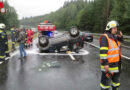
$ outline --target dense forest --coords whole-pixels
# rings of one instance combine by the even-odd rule
[[[0,12],[0,23],[2,23],[6,24],[6,30],[8,30],[13,26],[11,25],[16,25],[18,27],[19,26],[19,22],[17,14],[14,8],[9,5],[7,1],[5,1],[4,4],[4,8],[6,9],[6,13],[2,14]]]
[[[118,21],[120,26],[119,29],[125,33],[130,35],[130,23],[129,25],[130,17],[130,0],[88,0],[71,0],[64,2],[63,8],[62,6],[59,10],[55,11],[57,12],[52,12],[49,14],[44,15],[40,16],[33,17],[27,18],[22,18],[24,19],[20,20],[20,24],[30,26],[37,26],[38,23],[45,21],[43,20],[48,20],[54,23],[56,26],[58,30],[67,30],[72,26],[76,26],[81,30],[88,30],[92,32],[100,32],[100,33],[104,32],[105,27],[108,21],[112,20],[116,20]]]

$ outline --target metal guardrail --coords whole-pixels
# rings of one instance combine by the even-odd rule
[[[130,36],[123,35],[124,38],[130,39]]]
[[[123,47],[125,47],[130,48],[130,42],[126,41],[123,42]],[[103,34],[100,33],[91,33],[95,36],[99,36]],[[130,36],[124,35],[123,34],[123,38],[128,39],[130,39]]]
[[[130,36],[124,35],[123,36],[124,38],[129,39],[130,39]],[[103,35],[100,33],[93,33],[93,35]]]

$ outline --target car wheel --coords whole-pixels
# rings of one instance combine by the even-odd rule
[[[43,47],[45,47],[49,45],[49,41],[47,37],[43,36],[42,36],[40,37],[39,38],[39,45]]]
[[[73,28],[69,31],[70,35],[70,36],[75,37],[79,36],[79,30],[77,28]]]

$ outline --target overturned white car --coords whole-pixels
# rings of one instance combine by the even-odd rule
[[[72,51],[78,52],[79,49],[83,48],[84,42],[82,35],[81,36],[79,31],[76,27],[72,27],[68,32],[64,33],[61,35],[54,37],[51,38],[45,35],[43,35],[41,34],[38,38],[38,43],[37,45],[40,51],[43,52],[50,52],[52,53],[57,52]]]

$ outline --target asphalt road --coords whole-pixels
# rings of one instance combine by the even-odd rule
[[[39,53],[37,47],[35,46],[28,49],[27,50],[28,55],[26,59],[22,60],[18,60],[19,55],[19,51],[14,52],[12,55],[11,59],[6,61],[0,65],[0,90],[100,90],[100,86],[99,86],[101,74],[100,68],[99,55],[99,49],[89,44],[85,44],[85,46],[82,53],[69,55],[65,54],[66,55],[54,54],[50,54],[48,55],[44,53],[42,54]],[[129,90],[130,86],[130,61],[124,58],[122,59],[123,63],[123,66],[121,76],[121,85],[120,90]]]

